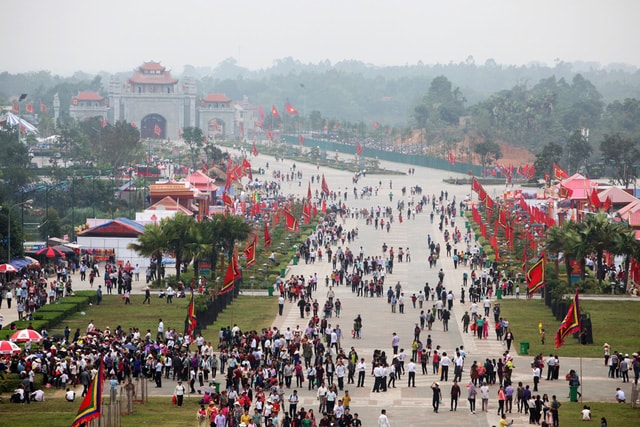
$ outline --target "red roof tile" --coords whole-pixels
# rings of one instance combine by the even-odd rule
[[[224,103],[232,101],[223,94],[209,93],[206,97],[202,99],[203,102],[208,103]]]
[[[102,101],[104,98],[97,93],[98,92],[88,91],[81,91],[74,97],[73,98],[78,100],[79,101]]]
[[[144,63],[138,68],[141,70],[148,70],[163,71],[163,72],[167,69],[158,62],[150,61]]]

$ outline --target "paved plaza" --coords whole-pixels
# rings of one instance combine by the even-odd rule
[[[368,374],[363,389],[351,384],[346,387],[352,396],[351,411],[359,414],[365,426],[375,425],[381,409],[386,409],[392,427],[422,426],[431,423],[438,425],[490,426],[498,424],[497,405],[497,386],[491,386],[488,414],[480,412],[480,400],[478,395],[476,415],[469,412],[465,385],[469,379],[469,367],[474,360],[497,359],[507,348],[490,333],[488,340],[478,340],[462,333],[460,320],[469,304],[461,305],[459,299],[463,271],[470,271],[465,267],[454,269],[452,258],[446,258],[444,250],[435,268],[428,268],[427,234],[444,247],[443,235],[429,219],[430,207],[412,219],[397,220],[396,202],[401,196],[401,188],[406,186],[408,198],[410,187],[418,185],[429,195],[447,191],[449,202],[455,197],[457,204],[471,193],[470,186],[444,185],[443,179],[457,174],[415,166],[415,175],[365,175],[356,185],[359,194],[363,186],[380,186],[377,196],[353,199],[352,173],[333,169],[317,169],[314,165],[296,163],[296,169],[304,172],[300,186],[297,181],[283,184],[282,193],[305,197],[310,174],[324,174],[330,190],[348,194],[346,203],[353,210],[392,206],[396,215],[389,232],[366,225],[364,217],[347,217],[342,225],[347,230],[358,229],[358,238],[348,246],[356,255],[363,246],[365,255],[382,255],[382,244],[411,251],[411,262],[395,262],[392,274],[385,277],[385,289],[399,281],[406,298],[404,314],[392,313],[386,298],[358,298],[349,288],[342,286],[335,289],[336,297],[342,301],[341,318],[332,318],[330,323],[339,324],[343,334],[341,345],[347,352],[353,345],[360,357],[364,357],[369,367],[374,349],[381,349],[391,354],[391,333],[396,332],[400,338],[400,344],[410,355],[414,324],[419,321],[419,308],[413,308],[409,297],[423,289],[426,281],[433,286],[438,282],[437,273],[441,267],[445,273],[444,286],[456,294],[448,333],[443,331],[441,323],[436,320],[433,330],[422,332],[421,339],[425,343],[427,333],[431,333],[434,345],[440,345],[442,350],[454,355],[456,346],[464,345],[467,354],[461,387],[462,392],[457,411],[449,412],[449,395],[452,373],[448,382],[441,382],[443,402],[437,415],[431,408],[431,385],[437,377],[431,373],[422,375],[418,366],[415,388],[408,388],[405,374],[388,392],[372,393],[373,377]],[[616,387],[620,386],[630,397],[631,386],[608,378],[601,359],[583,359],[582,367],[583,400],[588,401],[612,401]],[[315,295],[321,306],[326,299],[325,275],[331,275],[331,263],[325,262],[288,264],[287,274],[317,275],[320,279]],[[562,379],[569,369],[580,370],[580,359],[561,358],[560,381],[540,381],[539,394],[557,395],[561,402],[568,402],[568,383]],[[301,319],[296,304],[286,303],[283,316],[276,316],[273,325],[282,328],[304,328],[309,319]],[[272,170],[289,171],[292,165],[290,160],[275,162],[274,158],[262,155],[250,159],[254,170],[269,164],[266,176],[255,175],[260,179],[270,179]],[[511,348],[516,360],[512,380],[532,384],[530,364],[532,360],[529,356],[522,357],[515,354],[517,343]],[[308,391],[306,385],[298,391],[301,396],[299,407],[318,409],[315,392]],[[362,339],[351,339],[353,319],[359,314],[362,318]],[[170,395],[175,385],[169,381],[161,389],[149,388],[151,394]],[[515,411],[506,418],[515,420],[514,425],[528,425],[528,417]],[[408,165],[380,162],[387,169],[407,172]],[[502,186],[485,187],[491,196],[496,197],[502,193]],[[6,325],[17,315],[2,307]],[[89,288],[87,283],[74,279],[74,290]],[[134,292],[141,292],[145,282],[134,282]],[[458,215],[456,225],[464,231],[464,219]],[[549,352],[553,352],[553,339],[548,339]],[[321,186],[316,181],[311,187],[313,192]],[[393,202],[389,201],[389,191],[393,192]]]

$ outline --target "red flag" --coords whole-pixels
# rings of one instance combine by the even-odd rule
[[[190,302],[188,306],[187,316],[185,320],[185,330],[184,335],[192,338],[193,340],[195,337],[195,329],[197,324],[195,308],[194,299],[194,293],[192,287],[191,294],[191,298]]]
[[[236,272],[234,258],[233,256],[229,261],[228,268],[221,288],[219,293],[220,295],[224,294],[233,290],[236,278]]]
[[[566,171],[565,171],[561,168],[555,163],[554,162],[553,167],[552,174],[555,180],[560,180],[568,178],[568,175]]]
[[[214,130],[216,131],[220,131],[220,126],[217,121],[215,121],[213,122]]]
[[[356,151],[358,156],[360,156],[362,154],[363,150],[363,148],[359,141],[357,141],[356,144]]]
[[[312,210],[312,214],[314,218],[317,216],[317,208],[315,204],[314,203]]]
[[[308,184],[307,199],[310,200],[312,199],[312,194],[310,186],[310,181]]]
[[[540,258],[528,271],[526,275],[527,287],[527,291],[529,296],[533,295],[538,290],[545,286],[545,257],[543,252]]]
[[[560,198],[567,198],[571,196],[573,191],[572,189],[560,185],[559,188],[559,192],[558,194]]]
[[[261,121],[264,122],[265,117],[262,106],[260,104],[259,109],[259,114],[261,118]],[[260,125],[261,128],[262,124],[262,122]]]
[[[478,180],[474,177],[472,179],[472,191],[477,192],[479,192],[481,185]]]
[[[264,228],[264,244],[265,250],[269,248],[272,242],[272,241],[268,227],[267,223],[265,223]]]
[[[19,114],[20,110],[19,103],[15,102],[14,102],[12,108],[12,112],[16,114]]]
[[[256,248],[258,245],[258,237],[257,233],[254,237],[244,250],[244,255],[247,260],[247,267],[251,267],[252,265],[256,263]]]
[[[455,166],[455,163],[456,159],[452,151],[449,151],[448,154],[448,160],[452,166]]]
[[[41,100],[40,105],[40,112],[44,113],[48,113],[48,108],[45,103],[44,104]]]
[[[234,202],[232,198],[225,192],[224,194],[223,192],[223,202],[225,206],[231,208],[231,210],[234,206]]]
[[[34,112],[34,108],[33,104],[29,103],[27,103],[26,106],[26,113],[33,114]]]
[[[324,176],[324,173],[322,176],[322,182],[321,186],[322,192],[329,196],[330,192],[330,191]]]
[[[380,123],[376,121],[372,122],[372,128],[375,129],[379,129],[380,125]]]
[[[86,424],[90,421],[101,416],[103,380],[104,375],[102,363],[98,362],[99,364],[97,373],[89,386],[88,391],[83,400],[79,408],[71,427],[78,427]]]
[[[603,207],[606,212],[608,212],[611,210],[612,206],[612,202],[610,197],[608,195],[603,204]]]
[[[135,122],[131,122],[131,127],[135,129],[137,129],[137,126]]]
[[[326,201],[324,200],[322,200],[321,211],[324,213],[326,213]]]
[[[272,105],[271,113],[273,118],[279,119],[280,117],[280,116],[275,105]]]
[[[288,231],[297,232],[298,230],[298,222],[296,218],[287,210],[284,211],[286,222],[286,227]]]
[[[286,108],[286,113],[290,115],[298,115],[298,110],[297,110],[293,107],[291,105],[288,101],[286,104],[285,110]]]
[[[244,158],[242,162],[242,167],[246,169],[251,169],[252,166],[251,165],[249,161],[245,158]]]
[[[101,127],[104,128],[107,126],[108,122],[108,120],[104,117],[102,117],[101,122]]]
[[[602,204],[598,196],[597,190],[594,187],[591,192],[589,198],[590,203],[594,209],[598,209]]]
[[[239,125],[239,131],[241,135],[244,135],[244,126],[243,122],[240,122]]]
[[[254,139],[253,143],[252,154],[254,156],[258,156],[258,150],[256,145],[256,141]]]
[[[311,205],[309,201],[305,200],[303,202],[303,209],[302,216],[306,225],[309,223],[311,219]]]
[[[202,160],[201,159],[202,169],[202,173],[207,174],[208,170],[208,166],[207,163]]]
[[[271,141],[273,141],[273,132],[269,131],[266,132],[267,138]]]
[[[567,313],[559,327],[555,337],[556,348],[560,348],[564,342],[564,339],[570,334],[580,331],[581,325],[581,319],[578,289],[576,288],[574,299],[569,308]]]
[[[156,123],[154,126],[154,134],[159,137],[161,136],[162,132],[162,130],[160,126]]]
[[[181,139],[182,137],[182,132],[181,128],[178,128],[178,139]]]
[[[299,138],[299,142],[301,146],[302,146],[305,140],[304,136],[300,135]]]

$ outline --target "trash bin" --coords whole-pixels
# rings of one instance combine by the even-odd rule
[[[520,355],[524,355],[528,354],[529,347],[529,343],[527,342],[520,342]]]
[[[286,268],[281,268],[280,271],[280,277],[284,278],[286,275]]]
[[[578,402],[578,386],[569,386],[570,390],[569,394],[570,402]]]
[[[274,287],[273,285],[269,285],[267,288],[268,294],[268,296],[273,296],[274,292]]]
[[[497,299],[500,300],[502,299],[502,289],[500,288],[499,287],[496,291]]]
[[[299,258],[296,256],[294,256],[293,259],[293,265],[298,265]]]
[[[220,393],[220,389],[221,383],[219,382],[214,382],[213,384],[215,388],[216,392],[216,393]]]

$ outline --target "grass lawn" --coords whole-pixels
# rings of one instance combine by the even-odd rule
[[[92,319],[98,329],[104,330],[107,325],[113,330],[119,325],[126,331],[131,327],[138,327],[143,334],[150,328],[154,340],[157,332],[158,319],[162,318],[166,329],[170,327],[175,328],[179,333],[183,333],[189,298],[173,299],[173,304],[167,304],[164,299],[156,298],[152,299],[152,304],[141,305],[145,295],[131,295],[131,305],[125,305],[119,295],[105,295],[101,304],[87,307],[84,315],[76,313],[61,323],[52,333],[63,333],[65,326],[69,326],[72,336],[77,327],[83,335],[87,325]],[[219,329],[224,326],[232,326],[235,322],[243,330],[260,329],[264,327],[270,327],[277,314],[277,297],[254,297],[241,295],[220,314],[216,322],[202,331],[206,340],[217,344],[217,340]]]
[[[592,322],[594,344],[584,346],[571,336],[567,338],[561,349],[555,349],[555,335],[560,323],[553,316],[550,309],[546,307],[541,299],[528,300],[524,299],[518,299],[500,300],[501,309],[501,316],[507,318],[515,338],[515,348],[519,353],[520,347],[519,342],[526,341],[530,344],[529,354],[535,354],[542,353],[546,355],[552,353],[567,357],[603,357],[603,344],[607,341],[611,346],[611,351],[619,351],[630,354],[639,350],[640,332],[634,322],[630,321],[630,315],[640,308],[640,303],[633,301],[604,301],[580,300],[581,312],[589,314]],[[546,337],[544,346],[541,343],[537,324],[542,321]]]
[[[2,425],[17,427],[45,426],[52,427],[66,427],[70,426],[77,413],[81,400],[79,396],[74,403],[67,403],[62,396],[52,398],[47,395],[44,402],[29,405],[6,403],[0,404],[0,409]],[[197,424],[196,420],[198,395],[191,398],[185,397],[185,402],[182,407],[172,406],[170,397],[150,397],[147,404],[135,404],[133,415],[121,416],[121,423],[122,427],[135,426],[160,426],[191,427]],[[108,390],[106,396],[105,401],[108,401]]]
[[[630,403],[623,404],[613,403],[592,402],[578,403],[568,403],[562,403],[559,414],[560,425],[564,427],[575,427],[588,425],[582,419],[581,412],[585,404],[591,408],[592,420],[593,425],[600,426],[600,417],[606,417],[608,426],[627,426],[640,425],[640,411],[632,409]]]

